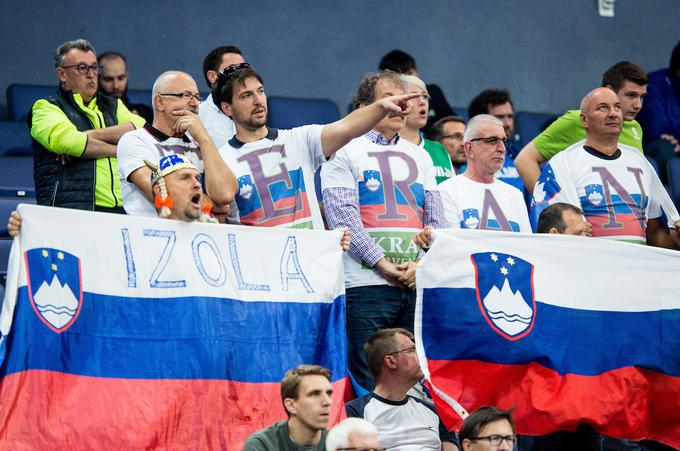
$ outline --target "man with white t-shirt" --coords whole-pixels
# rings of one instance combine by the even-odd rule
[[[618,142],[623,122],[621,103],[615,92],[603,86],[592,91],[582,99],[580,118],[586,133],[586,139],[569,147],[555,156],[544,167],[534,189],[532,212],[532,218],[536,218],[549,205],[559,202],[569,203],[582,209],[587,221],[592,224],[592,236],[669,248],[680,249],[680,219],[676,210],[653,168],[643,155],[633,148]],[[667,215],[669,231],[661,221],[662,211]]]
[[[227,206],[233,200],[236,189],[236,180],[230,169],[219,155],[215,146],[196,113],[200,99],[197,86],[192,77],[183,72],[169,71],[160,75],[154,84],[152,92],[154,115],[153,124],[126,134],[120,139],[117,150],[118,166],[124,208],[128,214],[156,217],[151,183],[150,170],[145,164],[144,160],[157,161],[162,157],[174,153],[183,155],[198,169],[203,178],[204,189],[214,205],[219,208]]]
[[[467,160],[467,167],[465,172],[439,185],[444,209],[444,214],[448,227],[532,233],[525,203],[521,191],[494,177],[495,173],[503,166],[506,155],[505,143],[507,138],[501,121],[492,115],[480,114],[470,120],[464,134],[464,149]]]
[[[233,121],[221,111],[219,105],[214,102],[212,92],[205,100],[200,103],[198,114],[208,133],[218,149],[227,143],[227,141],[233,137],[236,131]],[[245,62],[241,50],[237,47],[230,45],[218,47],[210,51],[203,61],[203,73],[210,89],[213,90],[217,83],[218,76],[220,71],[231,65]]]
[[[347,416],[361,418],[376,426],[381,445],[391,450],[414,451],[455,451],[459,450],[456,434],[447,430],[437,413],[434,405],[427,401],[408,395],[409,389],[424,377],[419,362],[413,335],[409,331],[399,328],[378,330],[368,341],[364,348],[369,367],[376,380],[375,388],[371,393],[348,402],[345,406]]]
[[[349,251],[344,257],[350,371],[357,382],[366,389],[372,389],[373,380],[360,349],[375,331],[383,328],[398,327],[413,330],[415,299],[415,268],[419,250],[411,241],[412,237],[425,226],[442,227],[441,207],[432,160],[422,149],[399,137],[399,133],[406,120],[398,116],[386,116],[368,133],[351,141],[322,167],[321,174],[326,219],[330,228],[348,227],[352,240]],[[371,107],[385,98],[405,91],[405,82],[402,76],[393,72],[381,71],[364,77],[355,95],[355,113]]]
[[[222,111],[233,119],[237,134],[218,150],[236,176],[238,181],[238,189],[231,213],[231,220],[246,225],[265,227],[283,227],[325,229],[314,190],[314,174],[324,161],[352,139],[367,132],[377,123],[389,114],[401,118],[408,113],[408,100],[417,96],[404,94],[382,99],[369,107],[351,113],[346,117],[328,125],[309,125],[287,130],[277,130],[267,126],[267,104],[262,77],[247,63],[231,66],[221,72],[213,95],[220,103]]]

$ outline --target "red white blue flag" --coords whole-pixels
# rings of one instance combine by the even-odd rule
[[[436,231],[434,244],[418,267],[418,301],[416,315],[416,341],[422,365],[440,414],[449,427],[459,427],[467,413],[483,405],[513,408],[519,434],[540,435],[559,430],[573,430],[581,423],[588,423],[607,436],[636,440],[653,439],[680,448],[680,253],[646,246],[580,237],[465,230]]]
[[[286,370],[303,363],[320,364],[330,369],[335,390],[331,424],[343,415],[342,399],[346,389],[346,342],[344,320],[344,282],[338,233],[201,224],[22,205],[23,219],[21,237],[14,242],[0,324],[0,447],[4,449],[239,449],[248,435],[286,417],[280,401],[280,381]]]

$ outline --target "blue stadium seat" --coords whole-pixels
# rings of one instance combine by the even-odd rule
[[[31,136],[28,127],[25,123],[17,122],[8,122],[2,121],[0,124],[0,155],[32,155],[31,142]]]
[[[0,284],[3,288],[2,290],[3,298],[0,298],[0,305],[1,307],[4,298],[4,287],[6,282],[7,271],[8,267],[8,261],[12,243],[13,240],[9,239],[0,239]]]
[[[658,164],[654,158],[648,155],[645,155],[647,159],[654,169],[657,175],[658,177],[659,175],[659,168]]]
[[[559,116],[549,113],[518,112],[515,116],[515,133],[519,134],[520,138],[520,145],[523,147],[536,137],[552,123]]]
[[[132,104],[142,104],[146,105],[150,107],[152,106],[152,91],[149,89],[144,90],[140,89],[129,89],[127,93],[128,100]]]
[[[6,93],[7,97],[8,119],[12,121],[22,122],[26,122],[30,110],[36,100],[50,96],[57,90],[56,86],[33,85],[25,84],[10,84],[7,88]]]
[[[326,99],[308,99],[302,98],[268,97],[268,118],[270,126],[279,129],[288,129],[303,125],[314,124],[327,124],[340,119],[340,114],[337,106],[333,101]]]
[[[680,158],[671,158],[667,164],[668,182],[670,186],[670,194],[673,201],[678,209],[680,209]]]
[[[17,205],[21,203],[35,204],[36,200],[33,198],[0,198],[0,239],[9,237],[8,229],[7,225],[8,219],[12,211],[16,210]]]
[[[463,107],[452,107],[454,114],[463,118],[466,122],[469,120],[468,113],[468,109]]]
[[[29,197],[35,197],[35,193],[33,171],[33,157],[22,156],[6,157],[0,157],[0,196],[5,197],[19,197],[24,198]]]

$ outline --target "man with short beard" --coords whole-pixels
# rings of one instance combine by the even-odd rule
[[[342,119],[327,125],[309,125],[288,130],[278,130],[267,126],[267,99],[262,78],[248,63],[232,65],[220,72],[217,84],[213,90],[212,98],[235,123],[236,133],[219,152],[238,177],[239,188],[232,214],[233,221],[250,226],[325,229],[314,187],[314,174],[321,164],[354,138],[361,136],[369,131],[385,117],[392,116],[402,118],[408,114],[408,100],[415,98],[416,94],[404,94],[403,90],[396,95],[379,99],[371,105],[354,111]]]
[[[154,84],[152,92],[154,112],[153,124],[127,134],[122,137],[118,146],[118,164],[124,208],[128,214],[148,216],[156,216],[153,200],[150,170],[145,164],[145,160],[157,161],[163,156],[174,153],[183,155],[198,168],[206,193],[217,207],[225,207],[233,200],[237,186],[235,177],[218,152],[197,114],[200,97],[197,86],[192,77],[183,72],[169,71],[160,75]]]
[[[130,111],[142,117],[149,123],[153,121],[153,113],[151,108],[145,104],[131,104],[127,96],[129,76],[127,62],[126,58],[122,54],[115,51],[107,51],[98,56],[97,60],[103,68],[103,70],[99,77],[99,88],[102,93],[108,96],[121,100]]]

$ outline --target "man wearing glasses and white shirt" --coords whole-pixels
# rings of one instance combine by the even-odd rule
[[[441,194],[445,218],[449,227],[532,233],[526,206],[521,192],[510,185],[495,178],[494,174],[503,166],[506,155],[505,143],[506,137],[502,122],[494,116],[483,114],[470,119],[464,134],[464,149],[467,160],[467,167],[464,173],[441,183],[438,187]]]
[[[94,48],[84,38],[64,43],[57,48],[54,56],[59,88],[53,96],[35,101],[29,116],[29,126],[33,142],[35,187],[37,204],[116,213],[123,213],[122,202],[117,176],[116,145],[123,134],[144,125],[144,119],[130,112],[121,101],[98,93],[98,76],[104,67],[98,65]]]
[[[214,143],[218,149],[224,145],[235,135],[236,131],[234,123],[230,117],[225,114],[214,100],[211,93],[205,100],[200,103],[198,114],[203,124]],[[203,74],[211,92],[217,84],[218,76],[220,71],[232,65],[244,63],[245,61],[239,48],[231,45],[217,47],[210,51],[203,61]]]
[[[232,172],[221,157],[197,114],[198,105],[201,99],[195,80],[185,72],[169,71],[160,75],[154,84],[152,91],[154,118],[153,124],[125,135],[121,139],[118,145],[118,165],[124,209],[129,214],[153,217],[157,215],[152,192],[150,170],[146,165],[144,160],[157,161],[162,157],[173,153],[182,155],[198,168],[204,189],[214,205],[219,208],[227,206],[233,200],[237,187],[236,180]]]

